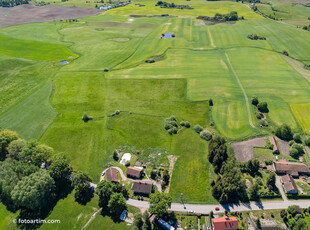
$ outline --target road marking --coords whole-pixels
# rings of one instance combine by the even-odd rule
[[[208,29],[208,33],[210,41],[211,46],[214,48],[215,48],[215,44],[214,44],[212,35],[209,29],[209,26]]]
[[[251,127],[255,128],[255,127],[252,122],[250,107],[248,98],[246,93],[242,85],[240,80],[233,67],[231,63],[227,53],[225,51],[225,55],[231,70],[232,70],[233,74],[235,77],[238,83],[238,84],[242,91],[246,102],[247,111],[249,119],[249,123]]]

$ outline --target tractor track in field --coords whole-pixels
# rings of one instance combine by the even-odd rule
[[[214,43],[212,35],[208,26],[208,33],[210,41],[211,46],[214,48],[216,47]]]
[[[246,102],[247,111],[249,119],[249,123],[251,127],[255,128],[254,123],[253,125],[252,120],[250,108],[249,101],[246,93],[238,76],[233,67],[229,58],[228,54],[225,51],[225,55],[230,68],[233,74],[236,79],[239,86],[242,91],[243,94]]]

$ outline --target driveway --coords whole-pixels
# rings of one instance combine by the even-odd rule
[[[282,198],[284,201],[288,201],[288,200],[284,191],[283,188],[281,181],[280,176],[276,176],[276,185],[281,194]]]

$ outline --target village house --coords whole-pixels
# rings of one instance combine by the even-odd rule
[[[113,168],[110,168],[106,170],[106,177],[107,181],[112,182],[119,183],[118,174],[118,173],[117,169]]]
[[[285,192],[285,193],[290,194],[297,194],[298,192],[298,190],[293,178],[289,175],[287,174],[281,177],[282,182]]]
[[[214,230],[231,230],[238,229],[238,221],[236,217],[230,217],[224,216],[220,218],[213,218],[212,221]]]
[[[152,192],[152,188],[153,186],[152,182],[148,180],[143,180],[145,181],[134,181],[134,182],[131,189],[133,190],[134,194],[148,195]]]
[[[127,177],[136,178],[138,179],[141,178],[143,171],[141,168],[132,167],[128,167],[126,171],[126,173]]]
[[[308,166],[306,164],[302,163],[297,163],[289,162],[289,161],[285,159],[281,159],[280,161],[275,161],[273,164],[274,169],[277,174],[288,174],[292,176],[293,177],[298,177],[301,175],[310,175],[310,170]]]

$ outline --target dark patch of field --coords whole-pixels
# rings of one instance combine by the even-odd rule
[[[234,150],[235,154],[237,160],[245,162],[251,160],[253,157],[254,159],[254,147],[263,147],[266,145],[265,138],[263,137],[259,138],[256,138],[245,141],[232,143],[231,145]]]
[[[289,153],[289,147],[290,147],[288,143],[288,142],[278,139],[277,138],[278,145],[280,146],[278,146],[280,150],[281,154],[285,155],[286,156],[290,156]]]
[[[69,7],[52,5],[37,7],[32,4],[27,5],[21,5],[11,8],[6,8],[0,7],[0,27],[4,27],[9,26],[21,24],[37,22],[45,22],[57,20],[75,19],[78,18],[85,17],[97,14],[104,12],[97,9],[84,8],[76,7]]]

